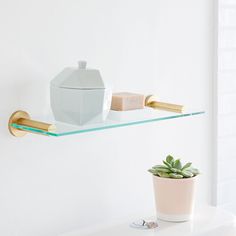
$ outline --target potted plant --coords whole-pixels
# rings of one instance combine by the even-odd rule
[[[180,159],[175,160],[171,155],[167,155],[166,160],[162,160],[164,165],[158,165],[154,166],[150,169],[148,171],[153,174],[153,179],[154,191],[156,207],[157,218],[168,221],[177,222],[187,221],[191,219],[192,214],[193,210],[194,196],[195,183],[196,177],[199,173],[198,169],[192,167],[192,163],[187,163],[183,166]]]

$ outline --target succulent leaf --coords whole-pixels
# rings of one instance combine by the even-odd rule
[[[170,175],[167,173],[163,172],[159,171],[161,172],[158,172],[158,175],[161,176],[159,177],[170,178]]]
[[[154,168],[154,170],[164,172],[166,173],[170,173],[171,172],[170,169],[169,169],[166,167],[156,167],[158,168]]]
[[[150,169],[147,171],[153,174],[157,173],[156,172],[154,169]]]
[[[169,154],[166,158],[166,162],[168,162],[171,166],[174,161],[174,158],[170,155]]]
[[[193,163],[189,162],[185,164],[182,168],[182,170],[189,168],[192,164]]]
[[[187,170],[183,170],[182,173],[183,176],[188,178],[193,177],[193,173]]]
[[[156,168],[163,167],[168,168],[166,166],[162,165],[156,165],[151,168]]]
[[[177,169],[181,170],[182,166],[182,165],[179,159],[178,159],[174,161],[173,167]]]
[[[169,174],[170,178],[174,178],[177,179],[183,178],[183,175],[174,173],[171,173]]]
[[[191,168],[187,169],[189,171],[195,176],[199,174],[200,174],[199,170],[195,168]]]
[[[178,173],[181,172],[181,171],[175,168],[173,168],[169,169],[174,173]]]
[[[172,168],[171,164],[170,164],[164,160],[163,159],[163,163],[169,168]]]

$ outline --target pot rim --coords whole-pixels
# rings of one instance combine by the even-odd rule
[[[178,178],[174,179],[176,178],[168,178],[157,176],[152,174],[154,180],[155,178],[164,180],[169,181],[183,181],[181,182],[186,181],[194,180],[199,177],[197,176],[199,175],[193,176],[195,177],[185,178],[176,179]]]

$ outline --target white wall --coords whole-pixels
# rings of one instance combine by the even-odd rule
[[[197,193],[197,205],[209,204],[211,200],[211,150],[212,56],[213,0],[93,0],[43,0],[39,1],[25,0],[0,0],[0,110],[1,114],[0,139],[0,235],[28,236],[55,235],[67,231],[92,225],[105,223],[115,219],[125,219],[131,216],[142,217],[144,213],[154,214],[154,209],[151,177],[146,170],[170,153],[180,157],[185,161],[191,161],[202,170]],[[7,122],[11,113],[18,109],[24,109],[34,117],[38,117],[42,120],[50,110],[49,103],[49,81],[67,65],[76,65],[78,59],[86,59],[91,67],[100,68],[103,77],[114,85],[115,90],[135,91],[147,94],[156,93],[162,100],[185,104],[190,108],[198,107],[206,110],[207,114],[203,116],[165,121],[157,123],[58,138],[53,138],[35,135],[28,135],[23,138],[15,138],[9,135],[7,128]]]
[[[218,56],[219,60],[218,79],[218,90],[217,88],[218,96],[218,135],[217,139],[218,145],[218,167],[217,190],[218,195],[217,204],[223,206],[223,207],[232,211],[236,214],[236,191],[234,187],[236,184],[236,174],[234,168],[236,164],[236,148],[235,144],[236,140],[236,82],[235,78],[236,74],[236,5],[235,1],[221,0],[219,3],[219,43]]]

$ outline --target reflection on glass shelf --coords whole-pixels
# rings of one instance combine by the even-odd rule
[[[153,110],[153,112],[148,114],[147,113],[142,115],[138,114],[135,120],[133,115],[130,117],[120,117],[118,119],[114,113],[109,116],[105,123],[90,124],[81,126],[76,126],[64,123],[55,122],[57,129],[53,132],[48,132],[30,127],[16,124],[14,123],[11,125],[15,128],[35,133],[40,134],[59,137],[60,136],[71,135],[76,134],[96,131],[127,126],[137,125],[142,124],[161,121],[166,120],[178,118],[203,114],[205,113],[204,111],[188,112],[180,114],[176,113]]]

